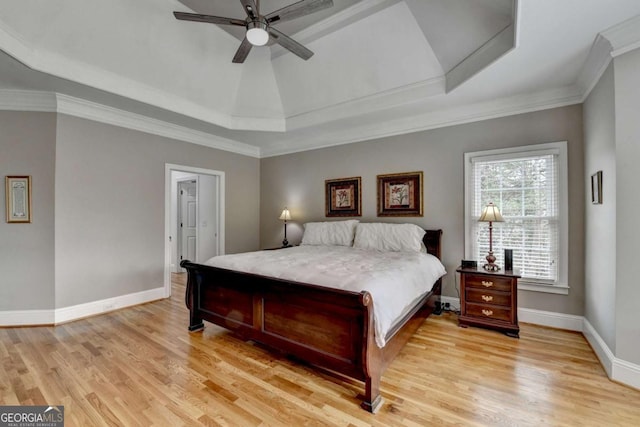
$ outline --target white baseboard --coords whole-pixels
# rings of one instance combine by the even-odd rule
[[[607,374],[612,379],[613,367],[613,362],[615,358],[613,353],[605,342],[600,336],[587,319],[583,319],[583,334],[596,354]]]
[[[24,326],[47,325],[58,324],[115,310],[161,299],[165,298],[165,292],[164,287],[144,291],[120,296],[58,309],[40,310],[0,311],[0,326]]]
[[[538,325],[579,332],[583,332],[583,316],[572,315],[554,312],[524,308],[518,308],[518,318],[519,322],[530,323]]]
[[[640,390],[640,365],[634,364],[621,359],[615,358],[613,362],[613,372],[610,378],[613,380],[634,388]]]
[[[153,289],[106,299],[77,305],[58,309],[56,309],[55,318],[55,323],[58,324],[82,318],[115,310],[152,301],[162,299],[165,297],[164,287]]]
[[[54,323],[55,316],[55,312],[54,308],[49,310],[24,310],[4,311],[0,311],[0,326],[6,327],[9,326],[27,326],[46,325],[50,325]]]
[[[610,379],[640,390],[640,365],[636,364],[617,358],[587,319],[583,319],[583,334],[595,352]]]

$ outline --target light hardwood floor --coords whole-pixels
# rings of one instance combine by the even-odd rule
[[[146,425],[171,426],[198,425],[254,426],[261,425],[417,426],[440,425],[482,426],[593,426],[640,426],[640,391],[610,382],[581,334],[522,324],[520,340],[487,330],[458,328],[455,315],[430,316],[383,376],[382,393],[385,402],[376,416],[360,410],[358,397],[363,384],[303,365],[250,343],[240,341],[221,328],[207,324],[204,332],[188,333],[188,312],[184,305],[184,276],[175,274],[172,298],[53,327],[0,328],[0,405],[65,405],[66,426],[113,425],[123,426]]]

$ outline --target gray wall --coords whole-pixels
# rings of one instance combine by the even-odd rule
[[[155,288],[163,286],[164,251],[164,225],[165,163],[220,170],[226,172],[226,248],[229,253],[257,249],[259,228],[259,160],[252,158],[60,114],[57,123],[55,231],[55,253],[56,307],[60,308]]]
[[[615,58],[587,99],[584,106],[585,136],[585,184],[590,187],[589,176],[599,170],[603,170],[603,205],[592,205],[586,200],[585,221],[586,249],[585,259],[586,285],[585,317],[617,358],[635,364],[640,364],[640,312],[638,306],[640,295],[636,271],[637,247],[640,240],[640,230],[637,226],[637,213],[640,208],[640,194],[637,190],[638,178],[637,164],[640,157],[640,77],[640,48]]]
[[[33,222],[29,224],[9,224],[0,221],[0,310],[55,309],[161,287],[164,281],[164,225],[165,163],[220,170],[226,173],[226,208],[231,214],[226,215],[226,250],[230,253],[257,249],[259,240],[259,160],[252,158],[55,113],[0,112],[0,170],[3,175],[32,175]],[[5,197],[4,182],[0,191],[1,200]]]
[[[568,296],[525,291],[519,291],[519,305],[523,307],[577,315],[583,315],[584,299],[584,162],[582,127],[582,106],[577,105],[404,135],[335,147],[263,159],[261,163],[261,247],[276,246],[282,239],[282,222],[277,219],[285,204],[291,210],[293,221],[288,229],[289,240],[294,244],[300,241],[303,222],[324,220],[324,179],[362,176],[363,221],[377,221],[376,212],[376,174],[424,170],[424,218],[398,218],[397,222],[412,222],[427,228],[443,228],[443,261],[449,273],[444,280],[444,295],[456,297],[454,270],[464,255],[464,221],[463,152],[568,140],[569,174],[569,280],[570,292]]]
[[[32,175],[32,224],[6,224],[4,208],[2,210],[0,224],[0,310],[21,310],[52,309],[54,305],[54,180],[56,115],[52,113],[24,113],[0,111],[0,173],[2,180],[0,187],[0,198],[3,208],[5,203],[5,175]]]
[[[597,331],[610,349],[615,349],[616,275],[616,268],[601,268],[605,266],[616,266],[616,156],[614,79],[613,64],[611,64],[601,78],[587,99],[584,105],[585,173],[585,188],[590,189],[591,175],[599,171],[603,171],[603,204],[595,205],[591,203],[590,191],[585,195],[585,207],[585,317]]]
[[[614,58],[616,141],[616,192],[620,197],[616,198],[616,279],[616,333],[614,354],[619,358],[632,363],[640,364],[640,311],[638,307],[640,300],[640,289],[636,267],[638,256],[638,242],[640,242],[640,229],[638,225],[638,213],[640,209],[640,199],[638,165],[640,157],[640,48]]]

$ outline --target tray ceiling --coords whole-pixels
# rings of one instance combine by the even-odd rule
[[[356,141],[526,111],[580,102],[585,92],[584,68],[598,34],[621,22],[628,41],[640,36],[623,24],[640,14],[640,3],[636,0],[563,0],[335,0],[332,8],[275,26],[316,53],[306,62],[276,45],[254,47],[243,65],[230,63],[244,33],[242,28],[174,20],[173,10],[242,18],[245,14],[238,0],[61,0],[56,2],[24,1],[0,3],[0,92],[35,91],[63,94],[84,104],[105,106],[199,132],[240,151],[253,146],[259,155],[271,155]],[[288,5],[294,0],[261,0],[261,7],[264,14]]]

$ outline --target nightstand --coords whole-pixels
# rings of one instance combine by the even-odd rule
[[[484,327],[501,331],[512,337],[519,338],[519,330],[517,312],[517,284],[519,275],[511,271],[488,272],[480,269],[458,267],[456,271],[460,274],[460,305],[459,326],[463,327],[472,326]]]

